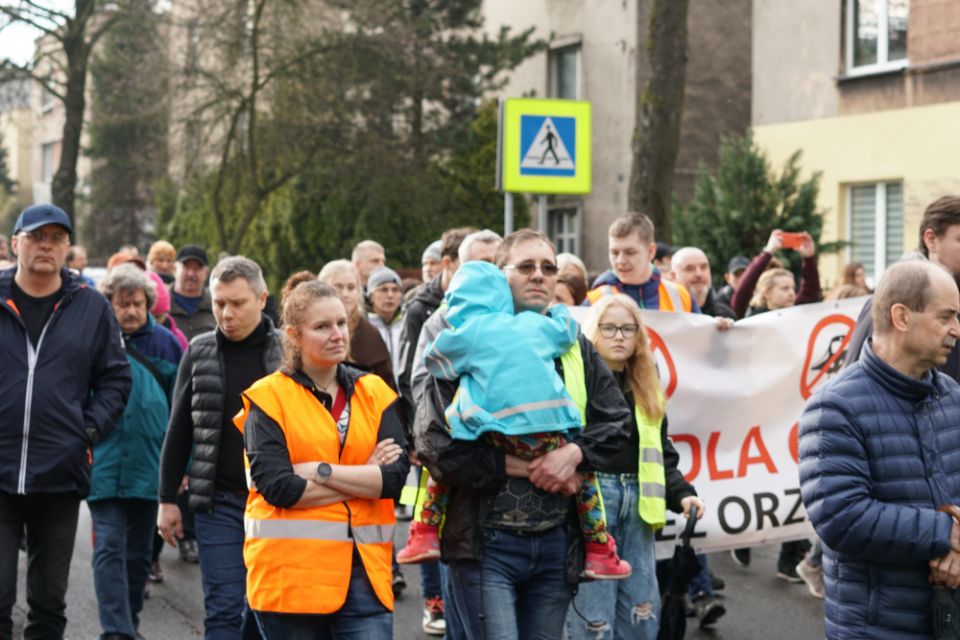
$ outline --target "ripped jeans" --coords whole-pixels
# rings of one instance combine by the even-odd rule
[[[616,474],[596,473],[606,513],[607,529],[617,542],[619,556],[632,565],[632,575],[624,580],[604,580],[582,583],[567,616],[568,640],[656,640],[659,628],[660,602],[655,563],[653,529],[641,520],[638,510],[638,482],[636,474]],[[574,610],[573,604],[591,624],[586,623]]]

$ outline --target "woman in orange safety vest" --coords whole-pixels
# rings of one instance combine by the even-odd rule
[[[391,559],[394,518],[394,498],[399,497],[409,466],[395,394],[380,377],[343,365],[349,339],[346,312],[333,287],[313,280],[297,284],[282,302],[284,362],[280,370],[254,383],[243,395],[243,408],[234,421],[244,433],[250,489],[245,512],[244,560],[247,567],[247,597],[264,638],[361,638],[368,640],[389,640],[392,636],[393,603]]]

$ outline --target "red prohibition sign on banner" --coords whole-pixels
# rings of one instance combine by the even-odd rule
[[[648,332],[651,355],[655,356],[656,352],[660,351],[667,366],[669,377],[669,382],[667,387],[665,393],[667,399],[671,398],[678,384],[676,368],[672,357],[664,341],[660,335],[648,326],[647,331]]]
[[[846,348],[851,339],[855,321],[848,316],[841,314],[832,314],[820,320],[812,331],[808,341],[806,354],[801,375],[800,392],[804,400],[808,399],[817,385],[845,353]],[[830,344],[830,350],[824,362],[818,364],[816,374],[810,379],[812,361],[817,340],[823,330],[834,324],[839,324],[846,328],[846,332],[841,337],[839,346],[834,347],[833,343],[841,336],[834,336]]]

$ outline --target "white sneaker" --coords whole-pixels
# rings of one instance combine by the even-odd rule
[[[423,611],[423,615],[422,628],[424,633],[434,636],[444,636],[446,628],[444,613],[444,605],[442,599],[438,597],[427,600]]]
[[[811,595],[820,599],[824,599],[824,579],[822,566],[818,567],[814,567],[809,564],[806,558],[796,566],[797,574],[801,577],[806,584]]]

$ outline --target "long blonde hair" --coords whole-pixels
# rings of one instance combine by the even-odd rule
[[[599,334],[599,325],[606,311],[613,306],[618,306],[626,310],[633,316],[638,328],[635,351],[625,364],[625,370],[635,402],[647,417],[660,420],[666,412],[660,386],[656,363],[650,350],[645,327],[643,323],[638,305],[628,296],[620,293],[601,297],[591,308],[583,324],[583,332],[595,345]]]
[[[777,277],[788,277],[795,284],[794,274],[785,268],[771,268],[762,273],[757,283],[754,295],[750,301],[750,306],[768,308],[768,303],[766,295],[774,285]]]

